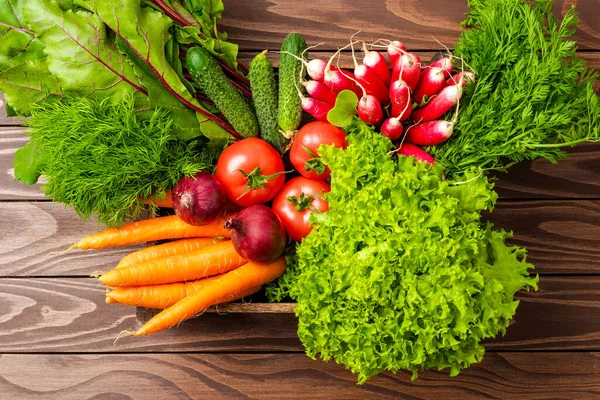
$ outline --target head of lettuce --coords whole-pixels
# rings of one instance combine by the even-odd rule
[[[330,206],[328,213],[314,214],[315,230],[297,246],[297,254],[288,271],[268,293],[274,301],[288,295],[297,302],[296,313],[299,320],[298,334],[310,357],[333,358],[357,374],[360,383],[383,371],[410,370],[415,378],[419,369],[449,368],[451,376],[482,359],[484,352],[481,340],[504,333],[519,303],[512,298],[519,289],[537,288],[537,278],[530,278],[528,270],[534,267],[525,261],[525,250],[503,244],[509,233],[493,230],[491,223],[481,222],[480,215],[483,210],[491,210],[497,197],[486,177],[474,171],[465,172],[459,181],[444,180],[441,169],[402,155],[394,161],[391,142],[357,120],[349,129],[349,147],[345,150],[322,146],[319,152],[332,173],[331,191],[326,197]]]

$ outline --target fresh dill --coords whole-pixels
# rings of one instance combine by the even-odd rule
[[[167,110],[135,110],[133,98],[114,104],[108,99],[82,98],[66,98],[59,101],[46,101],[35,107],[28,123],[30,135],[45,155],[45,163],[41,171],[46,177],[47,182],[43,187],[45,194],[53,200],[73,207],[78,214],[85,219],[93,215],[109,226],[117,226],[136,217],[147,208],[139,201],[172,187],[183,175],[191,175],[201,170],[210,170],[214,167],[215,155],[204,149],[198,140],[186,142],[177,139],[173,129],[173,120]]]
[[[522,0],[468,0],[471,10],[463,24],[466,28],[455,48],[456,55],[463,58],[476,71],[478,83],[467,91],[452,138],[444,144],[429,149],[450,176],[474,166],[487,170],[504,170],[515,163],[525,159],[545,158],[553,162],[565,156],[562,148],[586,141],[600,141],[600,103],[592,85],[597,76],[576,53],[576,43],[567,39],[575,32],[577,18],[573,7],[560,22],[552,16],[552,0],[537,0],[534,5]]]

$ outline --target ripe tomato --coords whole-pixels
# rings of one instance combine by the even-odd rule
[[[313,211],[324,212],[329,209],[328,202],[322,199],[322,195],[330,191],[330,186],[325,180],[315,180],[302,177],[296,177],[286,183],[273,202],[273,210],[280,218],[289,237],[294,241],[299,242],[311,232],[312,228],[309,223],[309,216]]]
[[[290,160],[299,173],[308,179],[326,179],[330,177],[330,169],[324,165],[317,153],[317,150],[321,144],[332,145],[335,147],[345,149],[347,146],[346,136],[343,130],[326,122],[316,121],[305,125],[299,130],[297,135],[290,150]]]
[[[229,199],[237,205],[244,207],[257,204],[261,204],[273,199],[285,182],[284,165],[281,157],[277,151],[261,138],[247,138],[233,144],[224,150],[218,160],[216,168],[216,177],[223,185]]]

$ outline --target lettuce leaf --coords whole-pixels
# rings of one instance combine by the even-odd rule
[[[443,180],[441,169],[401,156],[396,163],[390,156],[392,143],[356,119],[351,127],[346,150],[324,147],[318,151],[332,172],[331,191],[327,196],[330,211],[312,216],[316,228],[297,246],[297,261],[268,293],[275,301],[287,294],[297,301],[296,314],[299,320],[298,334],[311,358],[319,356],[325,361],[334,359],[358,375],[359,384],[385,370],[395,372],[400,369],[411,370],[416,378],[419,369],[449,368],[451,376],[482,359],[484,352],[481,340],[504,333],[519,303],[512,298],[519,289],[537,288],[537,278],[529,277],[528,270],[534,267],[525,261],[525,250],[503,244],[509,233],[492,230],[492,224],[480,222],[480,213],[493,207],[496,197],[490,182],[476,170],[461,176],[461,182]]]

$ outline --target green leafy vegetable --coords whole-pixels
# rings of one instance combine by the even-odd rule
[[[145,208],[138,200],[148,198],[154,193],[161,193],[174,186],[183,175],[191,175],[201,170],[212,169],[215,156],[203,149],[198,141],[186,143],[178,139],[173,131],[173,121],[167,110],[136,111],[133,97],[129,96],[114,105],[109,99],[85,98],[67,98],[62,101],[47,101],[33,109],[31,118],[28,123],[32,139],[45,156],[45,162],[41,169],[47,180],[43,188],[49,198],[73,207],[85,219],[96,213],[100,220],[110,226],[115,226],[135,217]]]
[[[58,80],[65,93],[87,96],[93,93],[96,97],[109,97],[116,102],[128,95],[134,94],[138,97],[145,98],[147,94],[134,72],[130,64],[124,61],[114,43],[109,37],[106,27],[97,15],[84,11],[63,11],[56,3],[40,0],[31,0],[26,2],[23,12],[28,22],[28,26],[45,45],[44,52],[47,57],[49,70]]]
[[[121,0],[117,2],[110,2],[91,0],[76,0],[77,3],[96,13],[101,20],[118,35],[124,45],[119,47],[129,56],[129,60],[134,64],[136,74],[139,78],[143,87],[148,90],[148,97],[151,107],[163,107],[172,111],[178,133],[181,138],[186,139],[198,136],[201,130],[208,138],[230,136],[225,130],[202,115],[193,111],[190,107],[196,107],[201,108],[201,106],[188,90],[173,67],[168,63],[165,52],[165,47],[170,38],[169,28],[172,24],[172,20],[163,14],[150,8],[140,8],[140,0]]]
[[[584,61],[576,55],[576,43],[567,39],[575,32],[577,18],[572,7],[560,22],[552,14],[553,0],[536,0],[534,5],[522,0],[468,0],[471,10],[463,24],[469,29],[463,32],[455,50],[476,71],[478,84],[467,90],[467,103],[462,105],[452,138],[443,144],[429,149],[436,160],[451,175],[473,166],[491,170],[504,170],[518,161],[542,157],[554,162],[565,155],[561,148],[585,141],[600,141],[600,103],[592,85],[597,75],[586,67]]]
[[[327,115],[328,122],[335,126],[343,128],[347,127],[352,121],[357,112],[358,98],[356,94],[350,90],[342,90],[337,96],[334,108],[329,111]]]
[[[418,369],[449,368],[452,376],[483,358],[484,350],[481,341],[505,332],[518,304],[512,297],[520,289],[537,288],[537,278],[529,278],[528,270],[533,266],[525,261],[525,250],[503,244],[509,233],[492,230],[492,224],[480,222],[480,211],[492,209],[497,196],[486,178],[475,171],[467,172],[459,183],[443,180],[440,169],[401,155],[397,163],[390,158],[391,142],[357,120],[351,124],[347,150],[323,146],[318,152],[332,171],[331,192],[325,196],[329,203],[329,211],[311,217],[316,226],[297,248],[297,265],[290,266],[277,287],[271,287],[268,292],[271,299],[277,300],[288,294],[297,301],[296,314],[299,319],[298,334],[310,357],[333,358],[358,374],[359,384],[381,371],[411,370],[416,377]]]
[[[45,160],[44,154],[36,143],[36,140],[30,140],[26,145],[16,151],[14,158],[14,171],[16,179],[26,184],[35,184],[42,172]]]

